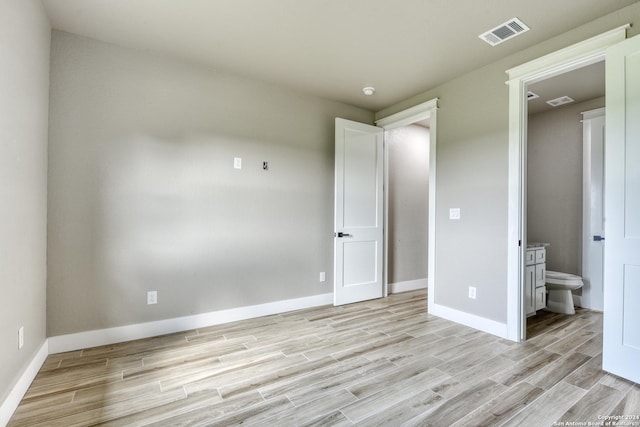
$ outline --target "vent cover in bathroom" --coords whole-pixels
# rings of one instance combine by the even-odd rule
[[[568,103],[575,102],[573,101],[575,100],[568,96],[564,96],[557,98],[545,102],[548,104],[552,106],[553,107],[557,107]]]

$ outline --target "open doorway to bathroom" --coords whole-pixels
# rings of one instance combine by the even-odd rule
[[[601,61],[548,79],[528,85],[526,164],[524,176],[525,182],[525,211],[524,226],[527,259],[525,263],[525,307],[527,315],[527,338],[531,338],[544,330],[545,323],[540,320],[548,316],[549,309],[566,316],[571,306],[602,310],[602,260],[603,240],[592,241],[602,226],[602,186],[605,89],[605,63]],[[566,292],[556,290],[551,282],[559,278],[572,284],[575,289]],[[599,136],[599,143],[592,143],[594,135]],[[596,123],[593,117],[602,117]],[[581,280],[583,287],[577,287]]]

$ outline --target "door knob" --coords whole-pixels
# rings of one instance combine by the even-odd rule
[[[593,241],[603,241],[606,239],[602,236],[596,235],[593,236]]]
[[[339,232],[334,235],[338,237],[338,238],[345,237],[352,237],[352,235],[347,233]]]

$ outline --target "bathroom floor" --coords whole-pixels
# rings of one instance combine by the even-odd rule
[[[601,371],[602,314],[582,309],[572,316],[541,312],[528,321],[529,340],[523,343],[512,342],[427,314],[426,290],[392,295],[388,298],[338,307],[329,306],[215,326],[180,333],[49,356],[8,426],[141,425],[315,425],[443,426],[460,425],[550,426],[557,422],[598,423],[604,417],[619,415],[640,415],[640,386]]]
[[[594,323],[598,330],[596,335],[599,339],[601,345],[602,335],[602,314],[597,312],[592,312],[586,309],[575,307],[576,312],[575,317],[562,314],[554,313],[542,310],[537,311],[535,315],[528,318],[527,321],[527,339],[531,339],[548,331],[564,324],[573,323],[575,319],[578,324],[582,324],[582,321],[577,321],[577,319],[588,317],[592,318],[597,321],[597,325]]]

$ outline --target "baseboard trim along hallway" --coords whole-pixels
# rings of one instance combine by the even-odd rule
[[[279,301],[210,312],[170,319],[103,329],[49,337],[49,354],[52,354],[92,347],[117,343],[195,329],[215,325],[298,310],[333,304],[333,292],[306,297]]]
[[[428,278],[419,279],[407,281],[397,282],[389,284],[389,293],[393,294],[398,293],[411,291],[423,289],[427,289],[428,285]]]
[[[10,390],[9,394],[0,407],[0,426],[6,426],[20,403],[45,361],[49,353],[48,340],[45,340],[36,354],[13,388]]]
[[[440,305],[434,304],[429,307],[429,313],[438,317],[468,326],[490,334],[495,335],[501,338],[508,338],[507,333],[507,325],[496,321],[464,312]]]

